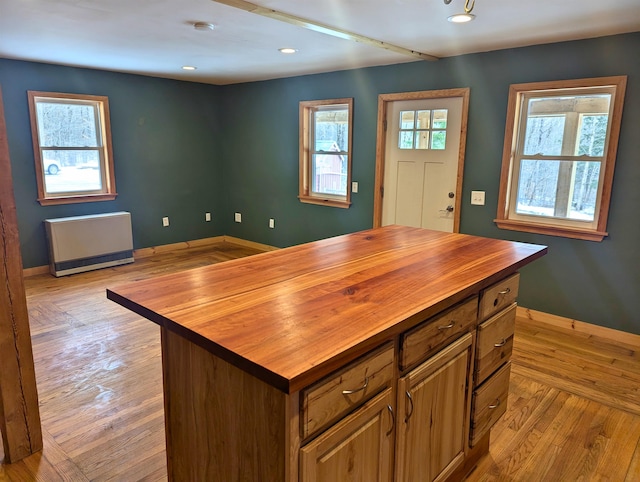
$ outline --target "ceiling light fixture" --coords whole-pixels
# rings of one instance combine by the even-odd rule
[[[186,65],[182,67],[183,70],[188,71],[193,71],[197,70],[197,67],[193,66],[190,66]]]
[[[456,14],[448,17],[447,21],[454,23],[464,23],[472,21],[476,17],[471,12],[475,5],[475,0],[465,0],[464,13]],[[450,4],[452,0],[443,0],[446,5]]]
[[[204,31],[211,31],[215,29],[214,25],[210,23],[204,22],[194,22],[193,26],[195,30]]]
[[[284,54],[293,54],[297,52],[297,49],[293,48],[280,48],[279,51],[280,52]]]

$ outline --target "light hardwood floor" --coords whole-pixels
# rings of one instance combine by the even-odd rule
[[[130,281],[258,253],[254,249],[221,243],[159,254],[136,260],[135,264],[58,278],[46,274],[25,278],[44,438],[44,451],[12,465],[0,464],[0,481],[166,481],[159,327],[106,299],[105,288]],[[490,453],[468,478],[472,481],[640,481],[640,342],[609,341],[519,319],[516,326],[509,404],[506,415],[493,429]],[[0,461],[5,457],[0,446]]]

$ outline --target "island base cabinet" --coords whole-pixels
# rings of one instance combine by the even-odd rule
[[[161,329],[162,346],[168,479],[172,481],[278,481],[295,480],[288,478],[288,436],[287,412],[291,401],[284,393],[250,375],[173,332]]]
[[[473,334],[467,334],[432,357],[400,379],[398,383],[398,409],[396,463],[396,482],[428,482],[445,480],[464,463],[466,442],[468,437],[470,384],[468,380],[469,369],[472,358]]]
[[[346,417],[300,449],[300,482],[392,482],[392,452],[395,420],[392,390],[388,388],[350,415]]]

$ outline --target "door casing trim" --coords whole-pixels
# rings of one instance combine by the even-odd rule
[[[379,94],[378,99],[377,133],[376,150],[376,161],[374,191],[374,210],[373,227],[380,227],[382,222],[382,210],[386,144],[386,128],[385,123],[389,103],[398,101],[461,97],[463,101],[461,121],[460,144],[458,156],[458,165],[454,209],[454,223],[453,232],[458,233],[460,228],[460,211],[462,203],[462,192],[463,172],[466,147],[466,142],[470,88],[451,89],[385,94]]]

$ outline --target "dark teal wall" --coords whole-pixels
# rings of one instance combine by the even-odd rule
[[[640,334],[640,223],[636,212],[640,204],[640,138],[635,131],[640,124],[640,33],[461,56],[433,62],[420,62],[218,87],[109,73],[0,60],[0,83],[3,89],[24,260],[27,267],[47,264],[42,218],[126,209],[132,211],[136,248],[225,234],[281,247],[372,227],[377,107],[377,95],[383,93],[466,87],[471,89],[461,224],[464,233],[549,245],[549,255],[522,270],[520,305],[566,317]],[[496,211],[508,91],[511,83],[604,76],[628,75],[628,81],[608,228],[610,235],[600,243],[500,230],[493,223]],[[115,202],[41,208],[37,203],[26,94],[31,89],[104,94],[110,98],[119,197]],[[360,187],[349,210],[304,204],[298,202],[298,101],[341,97],[354,97],[353,178]],[[470,190],[486,190],[486,206],[470,206]],[[205,209],[214,212],[214,223],[201,222]],[[161,228],[160,217],[171,216],[171,228]],[[242,224],[233,223],[233,212],[242,212]],[[268,218],[276,219],[276,229],[268,229]]]
[[[220,87],[108,72],[0,59],[0,84],[2,88],[24,267],[48,265],[48,257],[43,219],[126,210],[131,212],[135,249],[224,234],[221,208],[224,204],[224,185],[221,175],[217,143],[219,127],[218,121]],[[115,173],[118,196],[114,201],[59,205],[42,207],[36,200],[37,191],[27,98],[27,90],[105,95],[109,97]],[[162,227],[162,216],[170,217],[170,227]],[[205,222],[205,211],[213,212],[213,221]]]
[[[640,334],[640,226],[637,211],[640,206],[639,135],[635,132],[640,124],[640,33],[626,35],[461,56],[433,62],[421,62],[227,86],[223,102],[225,115],[224,134],[225,181],[230,188],[228,195],[229,210],[242,212],[243,224],[232,223],[231,216],[225,230],[228,234],[274,245],[283,246],[372,227],[376,132],[377,96],[382,93],[466,87],[471,88],[461,224],[461,232],[472,234],[549,245],[549,255],[522,270],[520,305],[538,310]],[[608,228],[610,236],[600,243],[500,230],[493,223],[496,213],[509,84],[516,83],[604,76],[628,75],[628,84]],[[349,210],[302,204],[296,200],[298,180],[298,101],[341,97],[354,97],[353,180],[359,181],[359,193],[353,195],[353,204]],[[470,206],[470,190],[486,190],[486,206]],[[276,230],[268,230],[268,217],[276,218]]]

